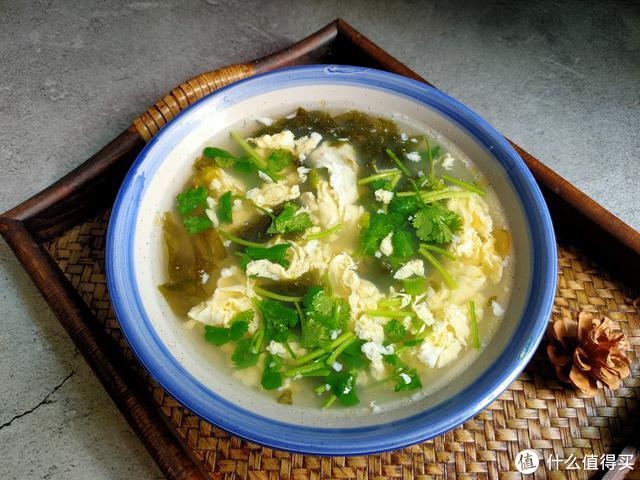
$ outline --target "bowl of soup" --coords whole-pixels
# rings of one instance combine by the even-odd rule
[[[482,410],[515,380],[541,341],[553,301],[557,275],[555,241],[547,208],[532,175],[507,141],[475,113],[436,89],[398,75],[361,67],[322,65],[282,69],[233,84],[195,103],[175,118],[142,151],[123,183],[112,211],[107,240],[107,277],[114,310],[132,350],[157,382],[188,409],[233,434],[273,448],[322,455],[368,454],[413,444],[448,431]]]

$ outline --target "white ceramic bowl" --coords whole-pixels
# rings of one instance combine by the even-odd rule
[[[555,242],[549,215],[539,189],[520,157],[491,126],[458,102],[428,86],[391,73],[356,67],[334,66],[307,66],[280,70],[236,83],[204,98],[181,113],[150,142],[136,160],[122,186],[113,209],[107,240],[107,270],[109,291],[118,320],[135,354],[158,382],[187,408],[220,427],[255,442],[286,450],[327,455],[364,454],[401,447],[427,439],[451,429],[483,409],[514,380],[530,358],[543,335],[555,292],[556,272]],[[514,289],[503,322],[492,340],[470,367],[434,393],[416,402],[391,404],[383,413],[372,414],[367,406],[322,411],[316,408],[280,405],[216,367],[209,347],[183,326],[183,321],[172,313],[156,287],[165,281],[166,266],[159,215],[172,208],[175,197],[191,174],[191,165],[211,138],[232,128],[242,128],[258,116],[280,117],[300,106],[311,109],[354,109],[390,118],[399,117],[419,130],[428,129],[442,135],[473,160],[488,179],[504,207],[511,229],[516,260]]]

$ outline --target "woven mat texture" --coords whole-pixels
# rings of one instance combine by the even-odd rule
[[[546,459],[551,455],[566,460],[572,455],[579,459],[591,454],[618,453],[622,446],[640,441],[640,431],[633,431],[639,414],[640,381],[640,312],[632,303],[638,293],[629,290],[599,269],[571,247],[561,246],[559,250],[559,284],[553,312],[553,320],[585,310],[609,316],[626,334],[631,344],[632,377],[624,380],[624,386],[614,392],[602,388],[595,398],[587,398],[557,380],[541,347],[519,379],[483,412],[452,431],[422,444],[396,451],[368,456],[327,458],[286,453],[251,444],[216,428],[188,411],[149,378],[136,361],[123,337],[110,305],[104,270],[105,235],[109,211],[71,229],[45,246],[53,258],[133,365],[147,381],[149,389],[161,411],[175,427],[182,442],[196,455],[212,478],[271,479],[479,478],[519,479],[524,477],[515,469],[514,458],[521,449],[534,449]],[[567,470],[561,462],[559,470],[538,469],[534,478],[588,478],[595,472],[582,470]],[[640,478],[640,465],[635,470],[628,478]]]

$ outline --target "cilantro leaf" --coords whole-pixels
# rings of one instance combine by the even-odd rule
[[[398,392],[403,391],[411,391],[417,389],[422,388],[422,384],[419,376],[415,368],[411,369],[395,354],[384,356],[383,361],[394,368],[396,374],[392,377],[396,380],[394,391]]]
[[[217,210],[217,214],[220,222],[224,223],[229,224],[233,222],[232,213],[232,191],[228,191],[222,195],[219,200],[219,205]]]
[[[280,387],[283,383],[283,376],[281,372],[282,362],[281,358],[276,355],[269,354],[265,357],[264,368],[261,380],[262,387],[266,390],[274,390]]]
[[[403,362],[397,354],[390,354],[383,357],[383,362],[393,367],[396,371],[396,373],[406,370],[409,368],[407,364]]]
[[[239,313],[232,318],[230,327],[223,327],[206,325],[204,337],[206,341],[218,346],[223,345],[231,341],[236,341],[241,339],[248,330],[249,322],[253,317],[254,313],[253,310],[247,310]]]
[[[405,259],[413,256],[416,250],[415,246],[416,242],[413,233],[405,228],[396,228],[391,240],[393,248],[393,255],[402,259]]]
[[[422,388],[422,384],[419,376],[417,373],[416,369],[411,369],[399,373],[396,379],[396,383],[394,389],[394,391],[398,392],[403,391],[410,391]]]
[[[273,178],[285,168],[293,162],[293,154],[289,150],[281,149],[274,149],[269,155],[266,159],[268,165],[264,172]]]
[[[214,226],[207,216],[187,216],[182,219],[182,222],[188,233],[193,234],[198,234],[203,232]]]
[[[360,242],[363,253],[367,255],[374,255],[378,249],[382,240],[393,230],[393,226],[388,215],[383,213],[375,213],[371,215],[368,226],[360,231]]]
[[[383,328],[386,340],[390,343],[395,343],[400,341],[404,339],[406,335],[406,329],[400,321],[396,319],[391,319],[385,324]]]
[[[344,299],[331,297],[325,290],[319,287],[311,287],[307,292],[303,299],[304,311],[304,315],[302,321],[302,345],[308,348],[313,348],[328,343],[331,339],[333,332],[345,329],[350,317],[350,308],[348,302]]]
[[[277,342],[286,342],[288,338],[289,328],[296,326],[298,322],[298,317],[297,312],[293,309],[285,306],[281,302],[269,299],[266,299],[258,302],[258,306],[264,322],[265,322],[265,336],[267,340],[273,340]]]
[[[458,214],[437,204],[423,206],[416,214],[413,221],[413,225],[416,229],[417,236],[424,241],[439,244],[447,244],[452,240],[453,236],[462,226],[462,220]]]
[[[227,151],[219,148],[213,147],[206,147],[203,151],[203,155],[208,158],[213,160],[219,167],[225,168],[233,166],[237,160],[236,157]]]
[[[229,332],[230,340],[236,341],[243,337],[248,330],[249,325],[247,321],[241,320],[242,321],[237,321],[232,324],[229,328]],[[249,311],[252,315],[253,315],[253,311]]]
[[[246,247],[243,253],[236,253],[240,258],[240,266],[244,271],[249,262],[256,260],[266,259],[273,263],[279,264],[285,268],[289,266],[290,262],[286,258],[286,253],[291,245],[288,243],[278,244],[269,247]]]
[[[256,364],[260,353],[253,351],[253,343],[251,338],[243,338],[237,342],[236,347],[231,357],[232,363],[239,369],[247,368]]]
[[[204,205],[209,192],[205,187],[199,186],[200,187],[190,188],[179,194],[176,196],[178,211],[183,215],[187,215],[200,206]]]
[[[302,231],[314,225],[313,224],[308,213],[297,213],[299,208],[296,204],[288,202],[285,205],[282,211],[272,222],[267,230],[267,234],[282,234],[291,232]]]
[[[356,372],[343,372],[330,375],[327,379],[327,384],[329,384],[331,388],[331,392],[336,396],[342,405],[347,406],[352,406],[359,403],[359,399],[356,392]]]
[[[206,341],[214,345],[219,346],[226,344],[230,341],[230,329],[224,327],[212,326],[206,325],[204,337]]]
[[[420,204],[417,195],[413,195],[404,197],[400,197],[395,195],[389,205],[389,212],[395,212],[402,215],[405,218],[415,213],[419,208]]]
[[[244,322],[244,323],[248,323],[253,319],[254,315],[254,311],[252,310],[246,310],[237,314],[232,318],[231,322],[232,326],[237,323]]]
[[[233,168],[237,171],[243,173],[249,173],[257,171],[256,166],[249,160],[245,157],[239,159],[234,163]]]
[[[342,364],[346,368],[350,370],[359,370],[367,368],[370,362],[361,349],[362,345],[366,342],[363,340],[358,340],[345,349],[338,358],[338,362]]]

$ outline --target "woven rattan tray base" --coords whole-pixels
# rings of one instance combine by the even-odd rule
[[[123,337],[110,305],[104,272],[104,245],[109,211],[73,228],[45,245],[50,254],[99,319],[108,333],[117,342],[146,381],[161,412],[212,478],[235,476],[242,478],[326,478],[335,479],[387,477],[419,478],[432,475],[448,477],[475,474],[481,478],[521,478],[514,465],[515,455],[522,449],[536,449],[546,457],[569,459],[571,455],[581,459],[588,454],[616,453],[633,439],[635,418],[639,415],[640,377],[637,360],[640,356],[640,314],[632,302],[637,292],[632,292],[591,263],[576,250],[566,246],[559,248],[559,285],[552,318],[575,314],[582,309],[609,316],[627,335],[633,347],[630,357],[634,366],[633,374],[618,391],[600,390],[596,398],[585,398],[558,381],[540,349],[525,371],[498,400],[480,414],[454,430],[425,443],[398,451],[369,456],[324,458],[285,453],[254,445],[221,431],[188,411],[154,383],[138,365]],[[590,471],[564,471],[568,478],[588,478]],[[553,476],[551,470],[538,476]]]

